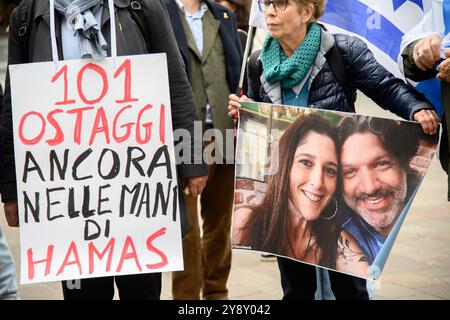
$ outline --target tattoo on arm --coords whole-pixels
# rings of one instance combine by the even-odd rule
[[[343,259],[345,264],[346,265],[347,265],[352,262],[368,262],[368,259],[367,259],[362,251],[356,251],[352,248],[350,246],[350,241],[346,238],[344,239],[340,234],[338,241],[337,255],[338,259]]]

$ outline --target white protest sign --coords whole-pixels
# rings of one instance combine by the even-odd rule
[[[88,60],[36,63],[10,66],[15,150],[21,245],[21,283],[30,283],[118,275],[183,270],[177,182],[166,55],[158,54],[109,58],[96,64]]]

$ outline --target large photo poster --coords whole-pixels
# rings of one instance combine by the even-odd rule
[[[382,271],[399,230],[436,150],[438,137],[425,135],[417,123],[322,110],[259,103],[243,103],[240,109],[236,161],[235,202],[234,206],[232,243],[234,249],[253,250],[265,252],[367,279],[378,279]]]
[[[76,60],[15,65],[10,67],[13,111],[14,135],[21,247],[21,283],[30,283],[118,275],[183,270],[177,179],[175,163],[166,54],[107,58],[97,63],[87,60]]]

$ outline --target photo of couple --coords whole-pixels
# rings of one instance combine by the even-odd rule
[[[364,278],[370,279],[369,270],[379,255],[383,255],[383,266],[392,246],[387,246],[388,239],[395,239],[407,211],[434,154],[438,140],[438,136],[426,136],[417,123],[320,110],[267,104],[245,103],[240,111],[237,150],[237,160],[232,242],[233,248],[262,251]]]

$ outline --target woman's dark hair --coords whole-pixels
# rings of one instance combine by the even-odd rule
[[[334,142],[337,151],[336,132],[330,123],[319,115],[311,114],[299,118],[290,125],[280,139],[278,145],[278,167],[275,173],[269,176],[265,196],[261,204],[250,208],[253,212],[252,217],[244,227],[242,245],[252,245],[252,248],[274,253],[287,247],[288,206],[289,186],[289,177],[296,149],[309,133],[313,132],[327,136]],[[330,220],[320,219],[312,222],[312,234],[317,237],[317,245],[321,251],[321,265],[331,268],[335,268],[338,232],[335,218]],[[332,216],[336,209],[336,202],[332,200],[321,214],[321,216]]]

